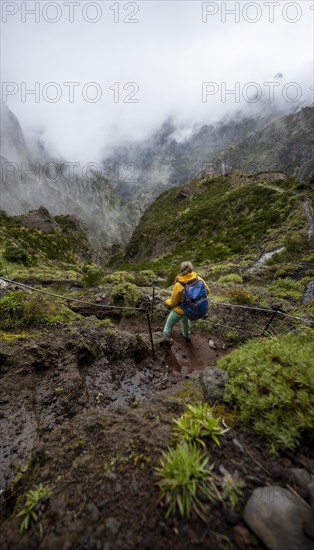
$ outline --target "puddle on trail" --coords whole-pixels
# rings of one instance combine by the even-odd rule
[[[199,371],[216,364],[218,359],[232,350],[222,350],[222,344],[218,339],[214,339],[218,349],[214,350],[208,346],[208,340],[210,338],[198,335],[192,335],[191,341],[187,342],[180,333],[174,332],[173,335],[173,343],[170,351],[167,356],[166,360],[168,367],[172,370],[174,374],[184,377],[190,373],[195,371]]]
[[[184,377],[192,372],[202,370],[210,366],[216,365],[218,359],[226,354],[231,352],[233,348],[229,348],[226,350],[222,350],[223,342],[218,338],[214,338],[217,347],[216,351],[209,347],[208,342],[211,337],[210,335],[206,335],[192,334],[191,342],[187,342],[182,335],[179,328],[175,327],[171,336],[173,343],[170,351],[166,357],[167,366],[171,369],[174,375]],[[119,323],[119,328],[135,334],[138,332],[148,330],[144,321],[124,319]],[[157,327],[159,328],[154,327],[154,331],[162,332],[162,326]]]

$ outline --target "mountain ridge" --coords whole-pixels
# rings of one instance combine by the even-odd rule
[[[68,164],[62,159],[51,158],[47,152],[43,151],[41,156],[29,149],[17,117],[7,108],[5,104],[1,104],[1,167],[1,208],[11,215],[19,215],[38,208],[43,205],[54,215],[74,215],[87,226],[90,240],[96,254],[105,252],[113,244],[126,242],[135,224],[135,217],[133,212],[132,205],[126,203],[114,189],[103,175],[95,170],[90,170],[88,174],[75,173]]]

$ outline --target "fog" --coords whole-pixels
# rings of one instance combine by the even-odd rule
[[[18,118],[27,138],[39,140],[54,155],[76,162],[99,161],[111,153],[113,147],[123,143],[146,139],[171,116],[177,128],[176,137],[181,142],[201,125],[215,122],[234,112],[257,113],[276,105],[282,114],[313,102],[313,80],[312,57],[313,21],[312,1],[292,2],[236,2],[160,1],[129,2],[1,2],[2,12],[2,99]],[[35,90],[37,94],[27,94],[26,90]]]

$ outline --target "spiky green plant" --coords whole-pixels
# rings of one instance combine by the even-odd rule
[[[8,315],[15,316],[23,309],[23,300],[25,296],[24,291],[15,291],[7,293],[1,300],[0,303],[0,311],[2,311],[4,315]]]
[[[219,417],[215,417],[211,408],[208,403],[200,403],[202,402],[193,405],[189,404],[186,411],[179,420],[174,420],[174,426],[173,430],[174,434],[188,441],[196,441],[203,446],[205,446],[204,438],[210,438],[218,445],[220,445],[219,438],[223,434],[228,430],[222,428]]]
[[[166,518],[178,509],[182,518],[185,516],[190,517],[192,509],[201,517],[205,508],[198,496],[200,494],[206,495],[210,501],[220,497],[215,483],[216,479],[213,473],[213,465],[209,465],[209,456],[194,443],[188,443],[185,441],[180,443],[174,448],[169,448],[167,452],[163,452],[160,462],[160,466],[155,469],[155,473],[159,478],[158,485],[160,489],[160,495],[159,502],[163,502],[167,507]]]
[[[21,533],[29,528],[30,522],[32,519],[35,523],[39,521],[40,517],[46,506],[48,500],[52,492],[46,487],[41,484],[36,487],[28,492],[26,496],[26,500],[23,508],[17,515],[17,517],[23,517],[20,528]]]

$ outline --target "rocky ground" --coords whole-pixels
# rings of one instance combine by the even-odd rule
[[[312,522],[314,454],[306,445],[294,453],[286,453],[275,459],[267,453],[266,442],[239,424],[234,412],[219,404],[227,374],[215,368],[217,358],[230,351],[218,338],[208,346],[208,337],[200,333],[194,336],[191,344],[185,343],[178,330],[174,331],[172,343],[160,334],[160,322],[156,321],[154,335],[156,362],[153,358],[145,323],[137,318],[124,318],[109,326],[97,325],[95,318],[87,318],[71,326],[60,326],[32,333],[26,338],[16,339],[1,345],[0,361],[1,387],[1,439],[3,446],[1,461],[1,548],[90,549],[176,548],[241,549],[281,548],[310,550],[314,546]],[[220,447],[209,441],[206,448],[218,479],[226,471],[237,474],[243,483],[243,494],[235,508],[225,501],[204,502],[206,513],[202,520],[193,512],[189,521],[176,515],[166,519],[165,510],[158,502],[159,492],[154,471],[161,454],[172,441],[172,421],[183,413],[188,403],[204,399],[218,404],[218,409],[229,430],[221,439]],[[17,517],[25,502],[25,493],[41,483],[50,489],[51,497],[39,504],[39,522],[32,522],[29,530],[20,534],[21,517]]]

